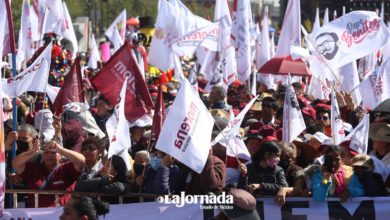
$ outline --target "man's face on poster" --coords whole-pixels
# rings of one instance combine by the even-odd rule
[[[317,48],[322,55],[328,60],[332,60],[338,51],[338,47],[337,44],[338,38],[336,34],[334,33],[323,33],[318,36],[317,36],[316,40]]]

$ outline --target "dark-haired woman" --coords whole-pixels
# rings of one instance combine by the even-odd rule
[[[65,204],[62,215],[60,216],[60,220],[98,220],[99,218],[98,217],[106,214],[110,211],[109,206],[107,203],[96,200],[86,196],[73,196],[71,200]]]
[[[323,201],[329,196],[333,196],[340,197],[340,201],[344,202],[350,197],[357,197],[365,195],[364,188],[357,176],[353,174],[352,169],[350,166],[343,165],[343,159],[345,155],[344,149],[337,145],[331,145],[326,148],[324,156],[324,161],[323,165],[318,167],[312,173],[311,178],[311,184],[313,199],[319,201]]]
[[[82,174],[79,178],[76,184],[75,189],[77,191],[84,191],[83,186],[83,181],[87,181],[100,175],[100,172],[103,167],[103,163],[102,163],[101,159],[104,153],[104,148],[96,138],[89,138],[84,141],[83,142],[81,146],[81,154],[83,154],[85,158],[85,166]]]
[[[271,141],[269,142],[265,142],[260,145],[259,151],[255,153],[252,159],[252,163],[247,167],[243,164],[238,165],[241,172],[238,184],[238,188],[242,188],[247,190],[251,193],[256,197],[263,196],[275,196],[279,189],[283,187],[287,187],[288,185],[283,169],[278,165],[280,158],[281,152],[279,146],[275,142]]]
[[[111,159],[112,160],[108,160],[106,166],[101,170],[99,174],[91,178],[80,180],[76,183],[75,191],[90,192],[98,192],[110,194],[119,195],[124,194],[130,192],[132,188],[130,184],[127,179],[127,168],[125,163],[121,156],[113,155]]]

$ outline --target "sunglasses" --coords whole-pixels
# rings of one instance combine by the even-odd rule
[[[327,121],[329,118],[328,116],[318,116],[316,117],[318,121],[319,120]]]

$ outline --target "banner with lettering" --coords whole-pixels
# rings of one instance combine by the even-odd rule
[[[338,68],[369,54],[374,52],[385,44],[389,37],[389,33],[385,24],[377,14],[376,12],[364,11],[353,11],[323,26],[317,31],[309,35],[310,39],[314,41],[317,51],[322,54],[329,64],[334,68]]]
[[[214,122],[213,118],[203,103],[198,94],[187,79],[183,79],[182,82],[181,87],[173,103],[169,108],[167,115],[160,133],[159,139],[157,141],[156,148],[170,155],[198,173],[201,173],[206,163],[209,154],[212,130]]]
[[[45,92],[48,83],[49,71],[51,60],[51,54],[52,44],[49,44],[30,66],[16,76],[8,79],[2,79],[1,84],[2,82],[2,87],[4,94],[12,98],[19,96],[28,91]]]
[[[390,214],[390,197],[377,197],[373,198],[363,197],[351,199],[344,203],[340,203],[338,198],[330,198],[326,201],[322,202],[315,201],[310,198],[287,198],[284,206],[280,207],[275,204],[274,198],[270,198],[258,199],[257,208],[259,215],[262,220],[297,220],[301,219],[312,220],[347,219],[357,219],[378,220],[387,219]],[[149,202],[145,203],[138,203],[115,205],[110,205],[110,212],[104,217],[100,219],[114,219],[118,220],[137,219],[149,220],[160,219],[177,219],[208,220],[219,213],[219,210],[205,208],[200,204],[186,204],[182,207],[178,207],[174,204],[164,204],[156,202]],[[3,220],[21,219],[38,220],[48,220],[59,219],[63,211],[62,207],[56,208],[40,208],[18,209],[5,209],[4,213]]]
[[[112,105],[117,105],[121,88],[126,77],[128,77],[126,94],[125,109],[126,119],[131,123],[133,123],[144,115],[150,113],[153,106],[153,104],[144,79],[136,62],[134,57],[129,49],[129,45],[126,43],[117,51],[100,71],[92,80],[92,83],[96,88]]]

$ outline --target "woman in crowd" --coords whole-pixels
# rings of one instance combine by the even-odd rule
[[[174,159],[169,155],[157,150],[151,153],[150,160],[150,165],[145,169],[144,174],[136,177],[136,186],[142,187],[141,192],[147,193],[162,194],[176,194],[180,192],[183,188],[184,184],[184,177],[182,172],[176,164]]]
[[[238,186],[240,188],[246,189],[256,197],[265,196],[273,196],[283,187],[289,187],[283,170],[278,164],[280,160],[281,152],[280,147],[273,141],[261,143],[259,151],[255,153],[252,159],[252,163],[248,165],[248,167],[244,164],[240,164],[239,169],[241,170],[241,174],[239,179]]]
[[[101,169],[101,171],[99,174],[87,179],[80,179],[77,183],[75,189],[76,191],[91,192],[102,192],[102,193],[118,195],[127,193],[131,191],[131,186],[127,179],[127,168],[124,160],[119,156],[113,155],[110,161],[109,169],[106,167]]]
[[[325,149],[324,154],[324,161],[323,165],[319,166],[314,165],[308,169],[312,169],[311,180],[311,185],[312,195],[315,200],[320,201],[324,201],[327,197],[332,196],[340,197],[340,201],[344,202],[350,197],[357,197],[365,195],[364,188],[362,184],[359,180],[357,176],[352,173],[352,168],[343,164],[343,158],[345,155],[344,149],[337,145],[330,145]]]
[[[100,216],[109,213],[110,209],[109,205],[107,203],[90,198],[92,197],[82,196],[73,196],[70,201],[66,203],[64,207],[62,215],[60,216],[60,220],[98,220]]]
[[[84,191],[83,186],[85,186],[84,182],[92,179],[95,178],[100,175],[100,172],[103,167],[103,163],[102,163],[101,159],[104,153],[104,147],[99,143],[97,139],[92,137],[87,139],[82,143],[81,148],[81,153],[84,155],[85,159],[85,166],[82,174],[78,180],[76,184],[75,189],[77,191]]]
[[[296,148],[294,144],[282,141],[278,143],[281,149],[281,154],[280,159],[279,166],[283,168],[289,187],[282,187],[277,193],[276,199],[276,203],[281,206],[284,204],[286,195],[291,196],[296,196],[300,195],[300,196],[304,195],[303,189],[306,189],[306,185],[305,181],[304,170],[300,167],[295,164],[297,153]],[[304,191],[307,192],[307,190]]]

